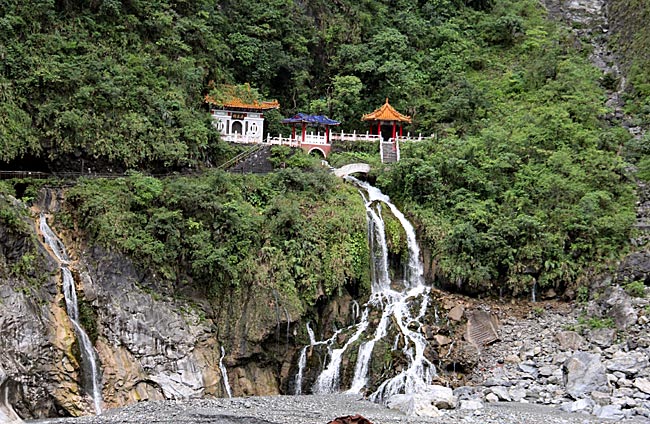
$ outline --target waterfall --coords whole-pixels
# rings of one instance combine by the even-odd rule
[[[383,401],[398,393],[413,393],[426,389],[436,374],[435,367],[423,354],[427,345],[425,338],[419,331],[422,325],[421,319],[425,316],[429,302],[429,288],[424,286],[423,268],[413,226],[389,199],[377,188],[351,177],[345,178],[358,186],[366,206],[368,226],[368,239],[372,258],[371,283],[372,295],[365,306],[360,322],[345,330],[355,331],[342,348],[329,350],[330,361],[317,379],[312,391],[317,394],[339,391],[339,372],[343,355],[350,346],[365,335],[369,325],[369,310],[381,310],[381,318],[371,339],[359,345],[353,380],[347,393],[360,393],[367,384],[371,358],[375,344],[388,336],[389,328],[397,331],[393,350],[398,349],[398,341],[401,337],[403,344],[402,351],[409,364],[393,377],[382,382],[377,390],[369,397],[375,401]],[[406,235],[409,258],[402,282],[401,290],[392,289],[388,266],[388,249],[386,241],[385,226],[382,214],[382,205],[386,206],[401,224]],[[411,307],[419,303],[419,309],[414,317],[411,312]]]
[[[64,245],[60,239],[56,236],[47,223],[45,215],[40,214],[39,228],[43,236],[45,242],[50,248],[60,263],[63,293],[66,305],[66,310],[80,345],[82,367],[85,375],[90,376],[92,391],[91,395],[95,412],[98,416],[101,412],[102,395],[101,390],[101,377],[97,363],[96,353],[89,337],[79,322],[79,313],[76,289],[72,273],[68,267],[70,260]]]
[[[537,282],[538,281],[534,280],[531,291],[531,300],[533,303],[537,302],[537,298],[536,294],[537,290]]]
[[[353,344],[364,332],[368,326],[369,323],[368,318],[369,312],[368,308],[365,308],[362,314],[360,321],[356,326],[357,328],[353,336],[349,338],[342,348],[330,350],[330,362],[328,365],[318,377],[314,386],[313,389],[314,394],[325,394],[332,393],[338,390],[339,386],[339,371],[343,355],[349,346]]]
[[[300,354],[298,364],[298,371],[295,377],[294,383],[295,387],[294,392],[295,395],[302,395],[302,382],[305,366],[306,368],[307,356],[307,350],[312,347],[318,345],[327,344],[331,344],[339,334],[341,330],[336,331],[330,339],[322,341],[316,341],[314,333],[310,326],[309,322],[307,322],[306,327],[309,337],[310,341],[309,345],[303,347]]]
[[[302,395],[302,380],[305,366],[306,368],[307,356],[306,358],[307,350],[312,346],[304,346],[301,351],[299,358],[298,365],[298,371],[295,377],[294,383],[295,387],[294,394],[297,395]]]
[[[232,398],[232,394],[230,386],[226,368],[224,363],[223,361],[225,357],[225,350],[223,346],[221,346],[221,353],[222,355],[219,361],[219,366],[222,377],[225,390],[229,398]]]

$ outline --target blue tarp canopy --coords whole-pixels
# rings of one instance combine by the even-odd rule
[[[311,115],[303,113],[298,113],[292,117],[282,120],[282,124],[289,124],[304,123],[310,125],[333,126],[340,125],[340,122],[331,119],[323,115]]]

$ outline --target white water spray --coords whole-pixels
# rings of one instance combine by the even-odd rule
[[[357,328],[355,332],[347,341],[342,348],[336,349],[330,351],[330,362],[317,379],[313,389],[313,394],[326,394],[335,392],[339,390],[339,371],[343,355],[349,346],[353,344],[364,332],[368,326],[368,316],[369,312],[368,308],[365,308],[360,319],[360,321],[356,326]]]
[[[225,350],[223,346],[221,346],[221,353],[222,355],[219,361],[219,366],[222,377],[223,382],[225,391],[229,398],[232,398],[232,394],[230,386],[226,368],[224,362],[223,363],[225,356]]]
[[[419,331],[429,303],[429,289],[424,286],[423,268],[414,228],[388,197],[375,188],[352,177],[345,177],[359,187],[367,209],[369,242],[372,257],[372,291],[371,298],[365,306],[360,322],[345,330],[355,331],[342,348],[330,350],[330,362],[319,376],[313,388],[314,394],[331,393],[339,390],[339,372],[343,355],[348,348],[364,335],[369,325],[368,318],[370,309],[378,309],[382,311],[381,318],[372,338],[360,345],[352,383],[347,393],[360,393],[367,384],[371,357],[376,342],[385,338],[391,325],[396,325],[397,334],[394,349],[398,346],[397,341],[401,338],[403,342],[402,350],[408,362],[408,366],[395,376],[383,382],[375,393],[371,394],[371,400],[382,401],[397,393],[413,393],[426,389],[436,374],[435,366],[423,355],[427,344],[423,335]],[[388,251],[381,205],[386,205],[401,224],[406,234],[409,258],[402,284],[403,289],[399,291],[392,289],[388,268]],[[416,316],[411,315],[411,307],[419,301],[419,309]]]
[[[71,272],[68,267],[70,260],[64,245],[60,239],[56,236],[47,223],[45,215],[41,213],[39,223],[39,228],[43,236],[45,242],[50,248],[60,263],[60,267],[62,275],[62,285],[66,308],[67,313],[79,342],[81,353],[82,366],[91,379],[93,404],[95,412],[98,415],[102,412],[101,407],[102,398],[101,387],[101,377],[97,363],[96,353],[89,337],[79,322],[79,315],[78,302],[74,280]]]

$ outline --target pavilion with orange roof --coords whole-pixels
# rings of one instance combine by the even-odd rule
[[[386,98],[385,104],[371,113],[365,114],[362,117],[362,121],[370,121],[370,134],[373,134],[375,127],[377,135],[384,135],[387,142],[389,138],[394,141],[397,136],[397,127],[399,124],[399,136],[402,137],[403,131],[403,124],[412,122],[411,117],[403,114],[399,112],[389,104],[388,98]],[[391,130],[389,134],[387,131],[382,132],[382,127],[386,130],[390,128]],[[387,136],[391,133],[390,137]]]

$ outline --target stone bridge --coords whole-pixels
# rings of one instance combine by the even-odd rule
[[[349,164],[339,168],[333,170],[334,174],[339,177],[344,177],[351,174],[358,173],[365,173],[367,174],[370,170],[370,165],[363,163],[352,163],[354,164]]]

